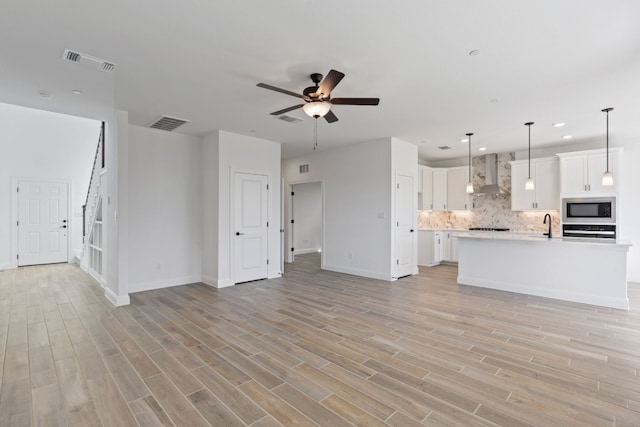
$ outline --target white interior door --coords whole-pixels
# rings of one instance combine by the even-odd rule
[[[401,277],[413,274],[415,267],[414,255],[415,245],[414,239],[415,233],[415,224],[417,213],[414,204],[415,191],[414,190],[414,177],[400,173],[396,173],[395,216],[396,223],[395,238],[395,252],[396,256],[395,271],[394,277]]]
[[[68,212],[68,183],[43,182],[20,180],[18,186],[18,265],[22,266],[53,263],[68,262],[68,237],[69,233]]]
[[[234,269],[234,283],[238,283],[266,278],[268,273],[268,176],[264,175],[235,172],[234,177],[234,227],[232,234],[234,253],[233,261]]]

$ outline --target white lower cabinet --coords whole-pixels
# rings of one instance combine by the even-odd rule
[[[458,262],[458,238],[453,235],[453,232],[449,231],[419,230],[418,237],[418,265],[423,266],[432,266],[437,265],[444,261],[447,262]]]
[[[452,231],[442,231],[442,250],[441,261],[454,262],[458,262],[458,238],[454,236]]]
[[[423,266],[433,266],[439,264],[441,261],[441,232],[430,230],[419,230],[418,235],[418,265]]]

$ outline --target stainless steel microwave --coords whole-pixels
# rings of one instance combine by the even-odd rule
[[[563,223],[599,223],[616,224],[616,201],[615,197],[609,197],[607,198],[579,198],[563,199],[562,206]]]

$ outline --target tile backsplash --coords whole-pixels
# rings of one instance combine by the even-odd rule
[[[507,228],[515,232],[528,232],[539,233],[546,232],[548,226],[542,223],[546,212],[551,215],[553,222],[553,230],[558,236],[560,232],[560,213],[556,211],[511,211],[511,166],[509,161],[515,160],[515,153],[504,153],[498,155],[498,184],[507,190],[510,194],[491,196],[473,196],[473,209],[469,211],[437,211],[433,212],[423,211],[418,212],[418,223],[420,228],[443,229],[449,228],[454,229],[467,229],[471,227],[484,227]],[[485,182],[486,161],[484,156],[472,158],[472,170],[474,187],[477,191]]]

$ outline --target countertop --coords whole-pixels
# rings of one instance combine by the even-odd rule
[[[626,250],[633,244],[627,240],[615,240],[611,241],[593,240],[572,238],[554,237],[550,239],[546,236],[540,234],[528,233],[502,232],[481,231],[479,232],[465,230],[467,231],[457,231],[455,236],[459,238],[484,239],[489,240],[501,240],[519,242],[530,242],[534,244],[550,245],[579,246],[581,247],[590,246],[603,249],[608,248]]]

